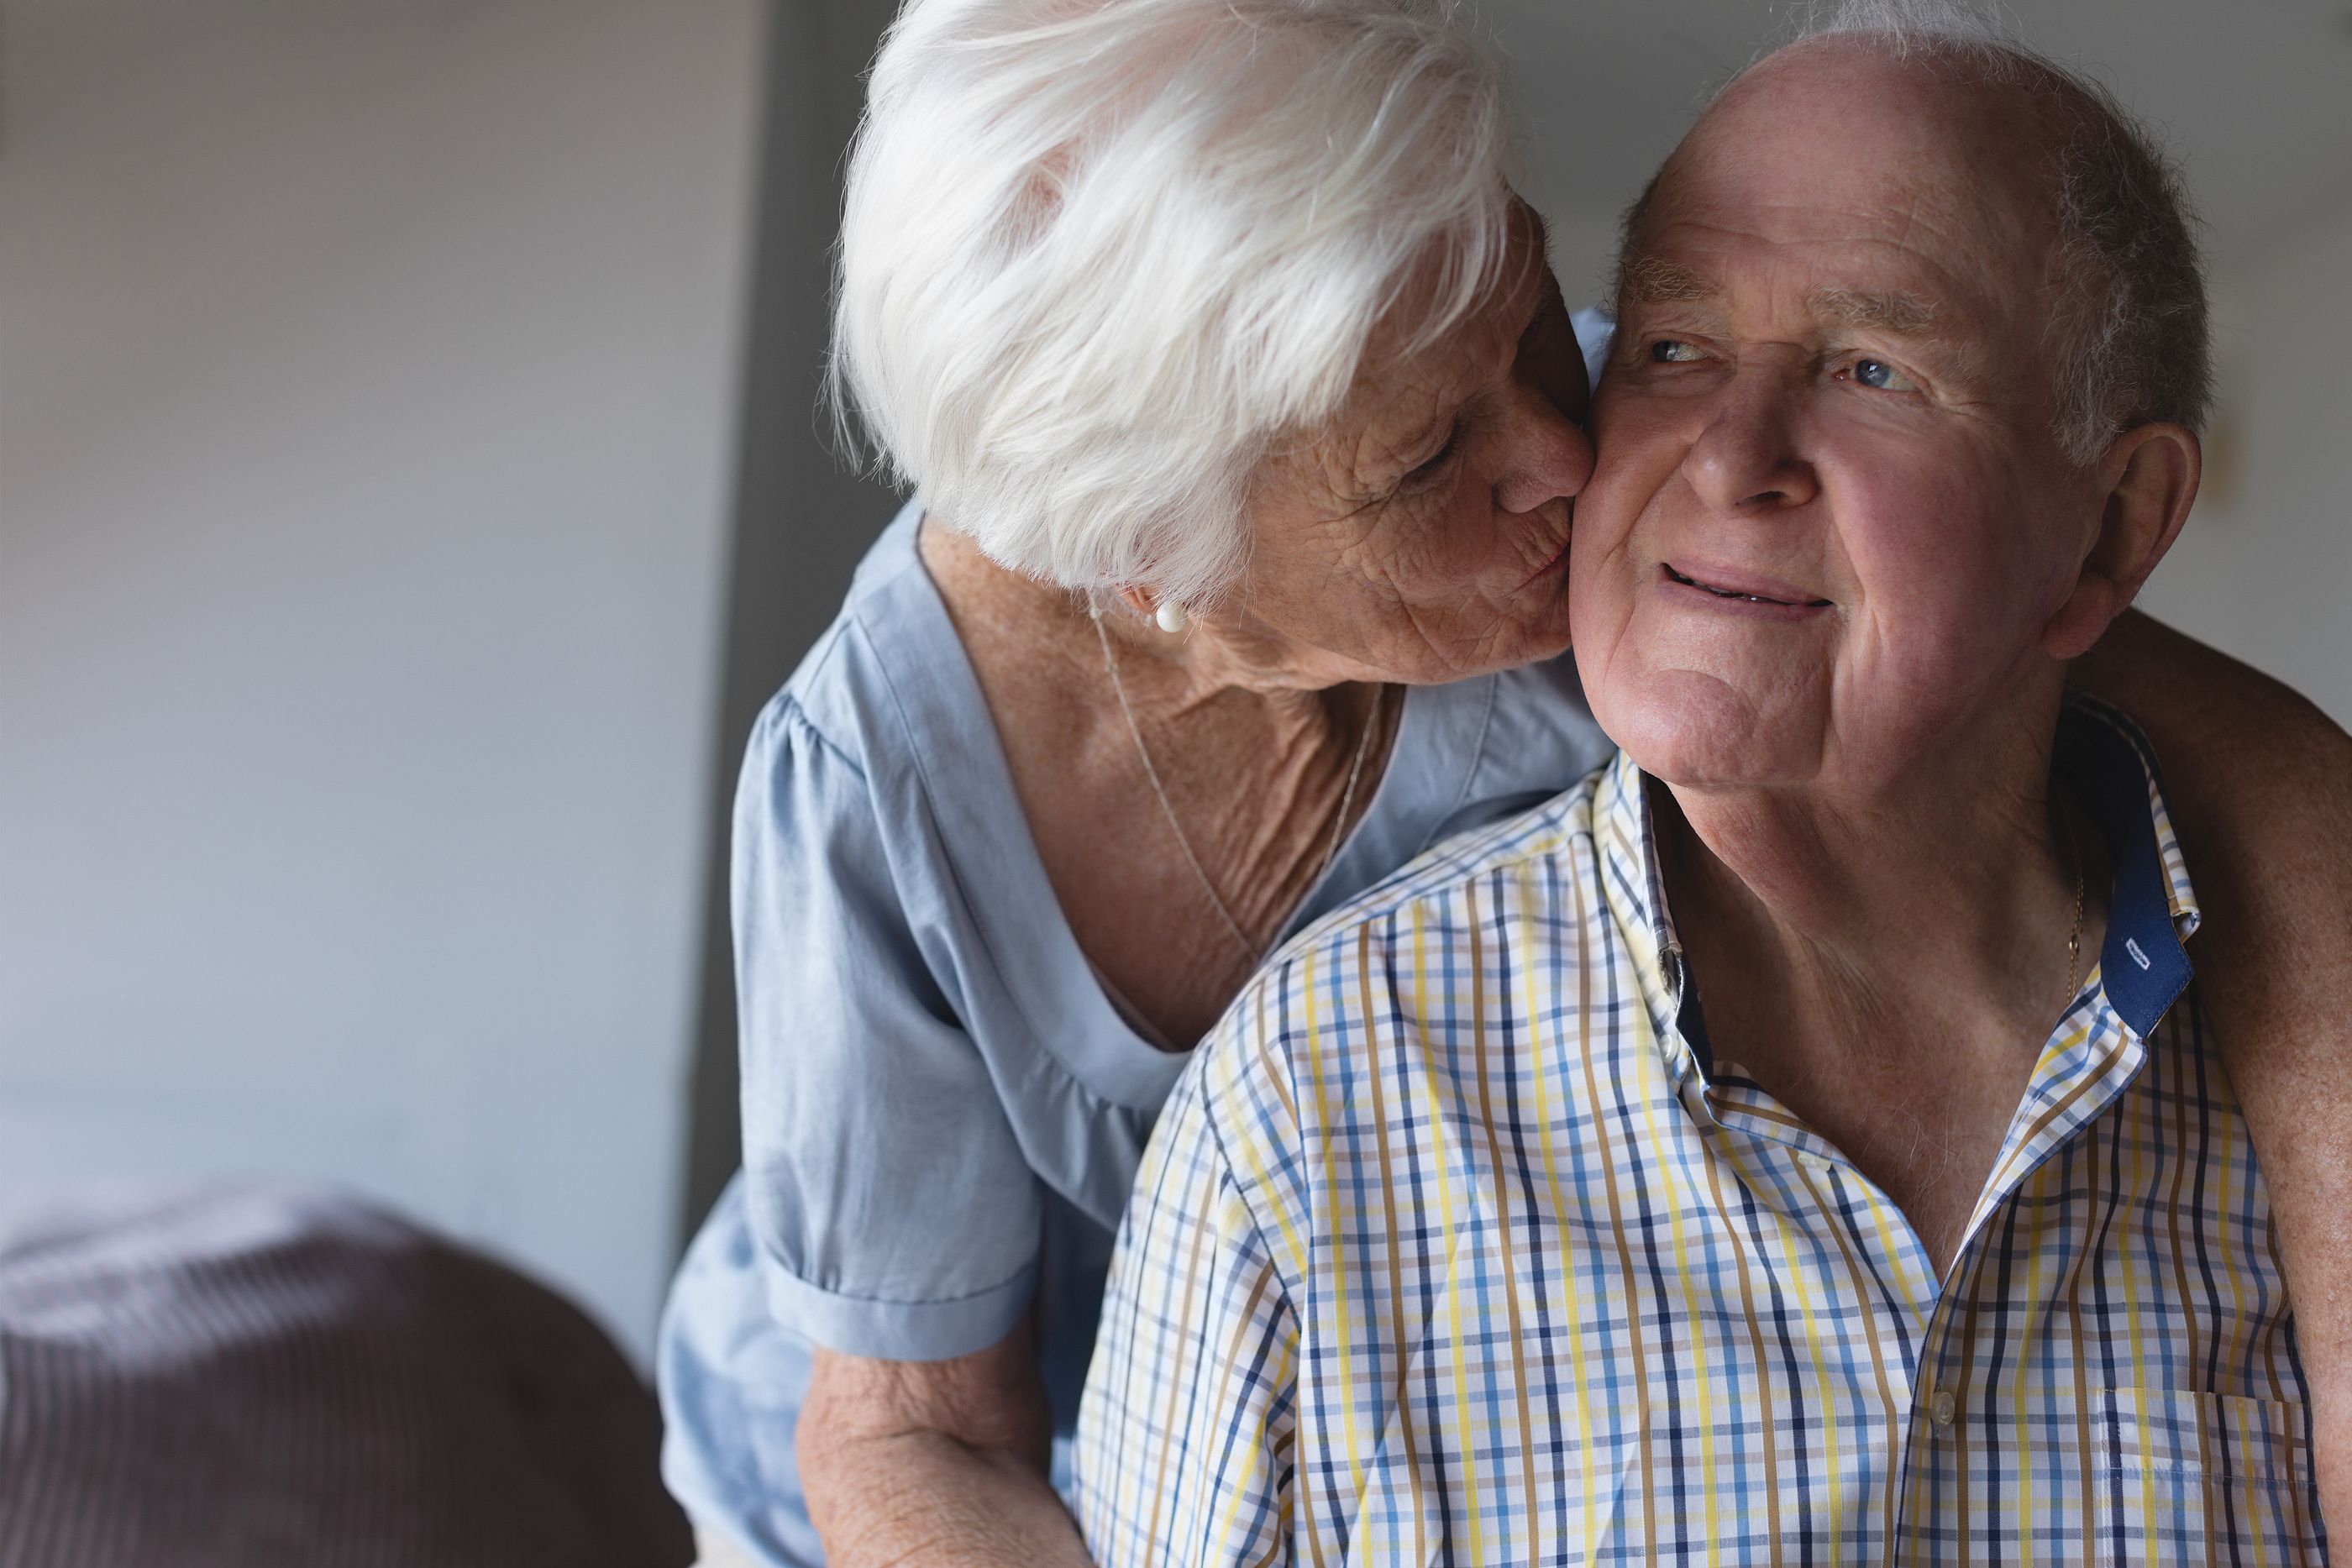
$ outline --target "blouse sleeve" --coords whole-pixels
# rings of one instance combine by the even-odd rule
[[[738,791],[733,828],[732,911],[739,993],[746,1184],[750,1223],[771,1312],[830,1350],[883,1359],[931,1360],[974,1353],[1003,1339],[1019,1319],[1033,1288],[1042,1213],[1040,1184],[1023,1155],[982,1056],[961,1025],[908,921],[908,903],[921,908],[936,891],[901,885],[920,871],[890,864],[864,773],[854,758],[824,737],[787,695],[770,706],[753,733]]]

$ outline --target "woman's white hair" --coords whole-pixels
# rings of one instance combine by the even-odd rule
[[[1147,585],[1181,603],[1214,596],[1246,558],[1245,506],[1254,473],[1279,440],[1311,430],[1336,413],[1384,315],[1406,290],[1428,308],[1405,349],[1429,343],[1476,309],[1498,279],[1510,230],[1509,131],[1500,65],[1441,0],[909,0],[882,45],[847,174],[828,392],[837,415],[855,408],[889,471],[1000,563],[1073,589]]]

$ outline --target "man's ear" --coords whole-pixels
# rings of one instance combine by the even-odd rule
[[[2196,434],[2183,426],[2167,423],[2137,426],[2119,437],[2100,464],[2101,515],[2074,590],[2043,629],[2042,646],[2054,659],[2072,660],[2087,652],[2127,607],[2174,542],[2193,505],[2201,476],[2201,445]]]

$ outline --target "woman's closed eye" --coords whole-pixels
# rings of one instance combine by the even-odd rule
[[[1428,484],[1439,476],[1455,455],[1462,443],[1463,424],[1458,418],[1450,427],[1443,444],[1433,454],[1412,468],[1402,477],[1402,487],[1410,488]]]

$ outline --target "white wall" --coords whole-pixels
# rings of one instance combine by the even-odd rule
[[[721,603],[761,32],[756,0],[655,5],[619,0],[247,0],[170,6],[21,5],[6,10],[0,83],[0,1182],[89,1173],[281,1171],[340,1178],[516,1256],[572,1290],[643,1354],[674,1244],[717,707]]]
[[[2352,451],[2352,210],[2333,224],[2260,264],[2221,278],[2214,293],[2221,393],[2207,444],[2209,471],[2198,508],[2141,601],[2158,616],[2289,682],[2347,727],[2352,724],[2352,479],[2346,459]]]

